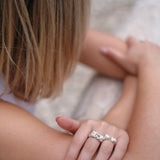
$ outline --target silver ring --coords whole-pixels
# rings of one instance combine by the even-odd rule
[[[106,136],[104,136],[99,133],[95,131],[92,131],[90,135],[88,136],[96,139],[100,142],[102,142],[106,140],[110,140],[113,144],[116,144],[117,143],[117,139],[113,137],[111,137],[107,134],[104,135]]]
[[[100,142],[103,142],[104,140],[103,134],[102,136],[100,133],[99,133],[95,131],[92,131],[90,135],[88,136],[96,139]]]
[[[113,143],[116,144],[117,143],[117,139],[113,137],[110,137],[107,133],[104,137],[104,140],[109,140]]]
[[[113,137],[111,137],[110,141],[115,144],[117,143],[117,139]]]
[[[110,140],[110,137],[107,133],[104,137],[104,140]]]

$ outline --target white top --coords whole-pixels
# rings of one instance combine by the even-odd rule
[[[5,94],[0,98],[3,100],[16,105],[21,107],[26,110],[32,114],[34,113],[35,108],[35,104],[30,105],[26,102],[23,102],[25,101],[19,99],[13,95],[13,94],[8,91],[10,90],[8,87],[6,94]],[[5,80],[3,76],[1,77],[0,78],[0,94],[2,93],[5,87]]]

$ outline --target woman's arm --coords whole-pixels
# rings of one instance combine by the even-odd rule
[[[137,86],[137,78],[133,76],[128,75],[125,79],[124,81],[124,85],[122,95],[120,99],[117,103],[107,114],[103,119],[104,120],[121,128],[126,130],[129,123],[130,119],[132,115],[133,107],[135,102]]]
[[[131,76],[127,76],[124,82],[124,87],[122,95],[119,101],[118,102],[104,118],[103,120],[108,124],[113,124],[113,128],[116,133],[118,133],[119,131],[123,131],[119,134],[124,136],[124,140],[122,137],[122,139],[118,138],[119,144],[117,144],[115,150],[114,148],[114,153],[111,157],[113,159],[117,158],[119,160],[122,158],[125,153],[128,140],[127,135],[122,129],[126,130],[131,117],[135,99],[136,93],[137,84],[137,80],[135,77]],[[88,138],[88,136],[92,130],[99,131],[101,131],[100,133],[108,133],[108,134],[113,136],[114,132],[111,132],[111,131],[110,127],[106,128],[106,131],[107,132],[102,131],[103,129],[105,131],[105,126],[103,123],[102,127],[99,122],[98,126],[102,128],[101,129],[97,127],[96,127],[91,130],[89,129],[90,125],[86,123],[85,126],[81,126],[80,121],[76,121],[72,119],[65,117],[58,117],[57,120],[58,123],[62,128],[67,130],[75,134],[73,140],[66,156],[66,159],[73,160],[77,159],[77,157],[80,153],[80,155],[79,159],[85,159],[87,156],[87,159],[91,159],[91,158],[95,153],[97,145],[94,142],[94,139],[89,140],[87,137],[87,141],[84,137],[85,137],[86,134]],[[107,159],[108,156],[110,156],[110,152],[112,152],[112,144],[107,144],[106,145],[104,141],[96,155],[97,160],[98,159]],[[114,126],[116,126],[120,129],[118,131]],[[88,129],[90,130],[86,133],[87,128]],[[75,144],[79,144],[76,147]],[[93,142],[89,142],[89,141],[93,141]],[[96,125],[96,122],[92,122],[95,123]],[[82,147],[83,149],[80,148]]]
[[[108,34],[103,33],[92,30],[89,30],[87,34],[84,46],[82,52],[80,60],[83,63],[93,68],[99,72],[110,77],[121,79],[124,79],[126,72],[120,67],[118,65],[102,55],[100,52],[101,48],[104,47],[111,47],[121,52],[122,53],[126,53],[127,47],[125,42],[118,38],[112,36]]]
[[[138,74],[138,80],[136,100],[133,113],[129,124],[127,129],[130,136],[130,143],[127,154],[126,154],[124,159],[127,160],[138,159],[136,160],[149,159],[159,159],[160,155],[159,149],[160,141],[160,111],[160,87],[159,83],[160,79],[160,71],[159,67],[160,57],[160,47],[147,41],[143,41],[139,42],[132,38],[130,42],[129,53],[126,57],[117,52],[112,51],[109,53],[112,53],[110,57],[118,63],[122,65],[127,71],[133,74]]]
[[[29,113],[21,108],[3,101],[0,101],[0,159],[3,160],[52,160],[54,159],[59,160],[63,160],[68,147],[72,138],[72,137],[66,134],[56,131],[53,129],[47,126],[40,121],[34,117]]]
[[[155,61],[154,59],[153,64],[147,67],[142,68],[139,70],[138,85],[138,90],[136,98],[136,102],[134,108],[133,114],[130,122],[127,129],[130,136],[130,143],[126,157],[123,159],[127,160],[134,159],[138,160],[147,159],[145,160],[153,159],[158,160],[160,157],[159,147],[160,145],[160,91],[160,70],[159,66],[160,58],[160,48],[159,50],[159,57],[155,56]]]
[[[102,122],[102,126],[100,122],[96,128],[96,126],[92,127],[91,123],[86,123],[83,127],[83,123],[81,127],[80,121],[76,121],[72,119],[65,117],[59,117],[57,118],[57,122],[62,128],[67,130],[73,133],[74,135],[71,145],[68,151],[66,156],[66,160],[73,160],[77,159],[77,157],[80,159],[92,159],[93,155],[97,155],[96,156],[97,159],[108,159],[108,156],[111,156],[113,160],[115,158],[119,160],[124,156],[129,139],[123,129],[126,130],[131,117],[135,99],[136,93],[137,84],[137,80],[135,77],[131,76],[127,76],[124,82],[124,87],[122,95],[119,101],[118,102],[104,118]],[[112,143],[106,144],[104,141],[99,148],[97,154],[95,154],[99,145],[100,144],[95,144],[96,140],[88,138],[88,136],[93,130],[98,131],[103,134],[107,133],[107,134],[112,135],[112,136],[116,134],[111,130],[113,124],[113,130],[117,133],[122,131],[123,132],[118,135],[122,135],[125,137],[121,139],[119,138],[118,137],[118,142],[119,142],[114,150],[114,154],[111,154],[112,150]],[[106,121],[106,124],[112,124],[111,126],[106,128],[103,121],[105,121]],[[96,125],[96,122],[90,120],[87,122],[91,122]],[[92,129],[89,128],[91,127]]]
[[[124,81],[124,85],[123,89],[122,94],[119,100],[113,107],[102,119],[103,120],[107,122],[125,130],[126,130],[131,117],[135,100],[136,96],[137,84],[137,78],[133,76],[130,75],[126,76],[126,77]],[[76,121],[72,119],[66,117],[62,117],[57,117],[57,121],[60,126],[61,127],[66,130],[70,131],[70,132],[74,133],[78,130],[79,126],[79,121]],[[60,121],[59,122],[59,118],[62,120]]]
[[[160,58],[160,46],[159,48],[156,46],[152,44],[147,42],[144,42],[140,45],[144,44],[141,48],[140,52],[143,53],[146,58],[140,59],[141,64],[138,68],[138,83],[136,101],[132,117],[127,129],[130,136],[130,143],[127,154],[123,160],[129,160],[133,159],[140,160],[156,160],[160,159],[160,152],[159,148],[160,144],[160,93],[160,70],[159,66]]]

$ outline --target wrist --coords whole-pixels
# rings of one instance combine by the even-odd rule
[[[158,65],[159,61],[158,63],[156,61],[158,60],[152,61],[154,60],[144,59],[142,60],[140,60],[138,67],[138,75],[142,73],[148,73],[149,74],[158,73],[156,72],[160,73],[159,64]]]
[[[159,47],[158,50],[154,50],[156,49],[150,51],[150,50],[149,48],[147,52],[147,49],[146,51],[143,55],[142,53],[138,60],[139,64],[138,62],[139,71],[142,71],[140,70],[147,72],[147,73],[150,72],[158,72],[158,73],[160,72],[159,68],[160,54]]]
[[[145,64],[147,65],[142,65],[139,67],[138,74],[138,80],[141,76],[141,78],[146,81],[148,80],[153,81],[157,81],[158,80],[159,82],[160,75],[160,71],[159,66],[158,66],[154,64]]]

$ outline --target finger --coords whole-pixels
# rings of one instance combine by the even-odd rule
[[[110,159],[111,160],[116,160],[114,159],[118,160],[121,160],[125,154],[126,153],[129,141],[129,137],[127,136],[123,136],[125,137],[119,137],[116,145],[113,153]]]
[[[108,57],[118,62],[118,61],[122,60],[125,56],[124,54],[115,49],[111,48],[104,47],[100,49],[100,51],[103,55]]]
[[[97,156],[95,160],[105,160],[109,159],[110,155],[112,154],[113,148],[114,147],[113,143],[108,140],[106,140],[102,143]]]
[[[128,54],[124,54],[112,48],[107,48],[109,49],[102,48],[104,49],[101,49],[102,54],[106,56],[111,60],[114,62],[115,62],[127,72],[134,75],[136,74],[136,67],[135,69],[134,65],[129,58],[129,55]]]
[[[136,43],[137,42],[136,38],[135,38],[131,36],[129,36],[126,40],[127,46],[130,47]]]
[[[78,130],[80,126],[80,122],[67,117],[59,116],[61,117],[58,117],[57,116],[56,121],[60,127],[64,129],[73,133],[74,133]]]
[[[100,144],[100,142],[96,139],[91,137],[89,138],[88,139],[85,144],[79,156],[78,160],[91,160],[94,155],[96,152]]]
[[[124,63],[125,65],[128,60],[127,59],[127,55],[125,55],[122,53],[112,48],[101,48],[101,53],[113,61],[119,64],[120,66],[125,68]]]
[[[111,136],[116,137],[117,137],[118,132],[116,127],[114,126],[110,126],[110,124],[107,128],[107,134],[106,132],[104,137],[106,138],[101,145],[100,150],[99,148],[98,154],[96,158],[96,160],[102,159],[100,160],[105,160],[109,159],[109,158],[111,155],[113,151],[114,147],[114,145],[116,144],[112,143],[111,138]]]
[[[70,146],[66,156],[65,160],[76,160],[79,154],[81,149],[88,138],[88,134],[89,135],[91,131],[91,127],[87,126],[86,126],[82,124],[78,131],[75,134],[73,138]]]

